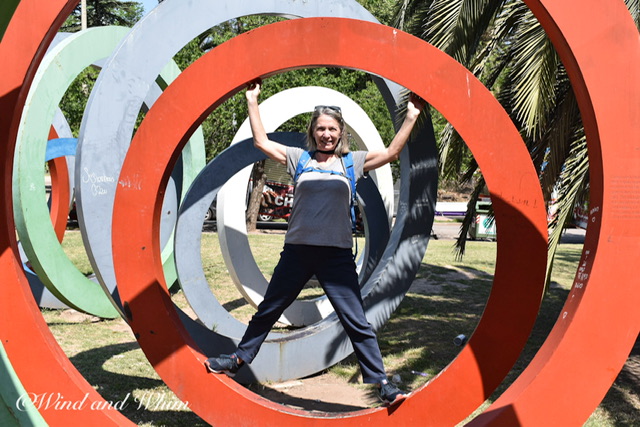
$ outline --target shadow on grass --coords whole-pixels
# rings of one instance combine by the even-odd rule
[[[473,268],[460,266],[450,268],[423,264],[418,273],[418,279],[428,286],[413,286],[389,320],[378,332],[378,338],[383,356],[389,360],[397,360],[388,374],[401,376],[403,388],[413,390],[428,379],[411,372],[427,373],[431,377],[439,373],[457,356],[461,349],[452,342],[460,333],[470,337],[479,322],[492,286],[491,275]],[[168,400],[177,398],[166,389],[162,381],[145,375],[140,376],[119,374],[105,370],[105,363],[113,358],[124,357],[124,353],[139,350],[138,343],[128,342],[92,349],[70,358],[89,383],[94,385],[106,400],[121,400],[129,394],[160,393],[157,389],[166,390]],[[616,426],[634,425],[640,417],[636,403],[640,386],[640,349],[637,341],[630,360],[599,407],[608,413]],[[491,395],[490,400],[494,400],[507,389],[529,364],[555,324],[569,292],[565,289],[552,288],[545,294],[539,314],[529,339],[520,357],[503,382]],[[152,411],[130,398],[130,402],[121,412],[135,423],[159,425],[208,425],[192,412],[163,410]],[[361,409],[357,406],[339,404],[292,396],[267,385],[253,384],[248,388],[270,400],[311,411],[330,412],[346,412]],[[356,366],[356,360],[353,355],[341,363]],[[351,382],[358,382],[360,371],[356,370]],[[571,255],[566,257],[567,262],[573,262]],[[241,300],[228,302],[233,304]]]
[[[140,349],[136,341],[99,347],[79,353],[70,359],[74,365],[87,381],[94,386],[104,399],[112,403],[125,416],[133,422],[138,424],[205,426],[209,425],[192,412],[177,409],[185,407],[172,392],[164,387],[163,381],[143,376],[124,375],[106,370],[104,366],[107,361],[113,358],[123,357],[124,353]]]
[[[424,286],[417,286],[411,289],[385,326],[378,333],[381,350],[385,357],[399,358],[413,350],[412,356],[395,370],[406,385],[419,387],[425,379],[418,379],[412,371],[426,373],[431,377],[437,374],[454,360],[462,348],[454,344],[454,338],[461,334],[470,337],[479,322],[492,286],[491,276],[482,271],[467,267],[445,268],[422,265],[419,276],[425,277],[428,283],[441,282]],[[551,289],[544,297],[539,314],[528,341],[521,355],[504,381],[492,395],[492,400],[503,392],[527,366],[548,335],[560,313],[569,292],[563,289]]]
[[[247,301],[243,298],[238,298],[236,299],[225,303],[221,306],[228,312],[231,312],[236,309],[242,307],[246,306],[248,305]]]
[[[479,321],[492,285],[486,274],[473,269],[423,266],[419,275],[428,280],[457,277],[453,285],[441,284],[438,293],[420,293],[410,290],[387,324],[377,333],[384,357],[399,358],[413,348],[420,351],[394,370],[400,377],[409,388],[418,386],[425,382],[417,379],[413,371],[428,373],[430,377],[437,374],[455,358],[462,348],[453,345],[453,339],[459,334],[471,335]],[[616,426],[637,425],[640,415],[637,404],[640,387],[640,336],[626,364],[600,406]],[[503,393],[526,368],[542,345],[558,319],[570,290],[552,286],[545,295],[536,321],[529,338],[519,358],[499,387],[493,393],[488,400],[493,401]],[[579,255],[577,250],[575,254],[560,254],[558,261],[573,263]],[[460,275],[460,269],[466,274],[475,275],[479,278],[469,280]],[[349,361],[355,364],[355,358],[351,357]],[[422,289],[434,289],[424,285]]]
[[[611,388],[606,395],[600,406],[609,413],[613,421],[614,425],[622,427],[638,425],[640,422],[640,411],[637,406],[638,396],[640,393],[640,335],[639,335],[631,352],[630,357]]]

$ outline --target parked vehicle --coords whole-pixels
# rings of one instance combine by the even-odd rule
[[[290,214],[293,201],[293,186],[272,181],[267,181],[263,190],[258,217],[259,221],[264,222],[271,221],[275,218],[279,218],[288,219]],[[205,215],[205,221],[216,221],[216,206],[217,200],[214,198]]]
[[[288,220],[290,215],[293,202],[293,192],[294,186],[273,181],[267,181],[263,190],[259,213],[259,220],[264,221],[269,221],[275,218],[281,218]]]
[[[216,219],[216,205],[217,201],[215,198],[205,214],[205,216],[204,220],[207,221],[215,221]]]

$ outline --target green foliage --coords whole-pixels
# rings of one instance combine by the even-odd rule
[[[387,108],[371,76],[363,72],[343,69],[318,68],[295,70],[270,77],[264,82],[262,100],[286,89],[304,86],[321,86],[334,89],[350,97],[364,109],[378,129],[383,141],[390,142],[394,134],[394,128]],[[202,122],[207,159],[210,160],[227,147],[247,116],[246,103],[243,89],[225,100]],[[228,21],[206,31],[186,44],[173,58],[182,71],[208,51],[238,35],[259,27],[283,20],[285,18],[270,16],[257,15],[244,17]],[[88,0],[87,15],[89,26],[102,25],[120,25],[131,26],[142,16],[142,7],[138,2],[110,0]],[[97,77],[97,69],[89,68],[82,73],[70,87],[60,105],[72,128],[74,135],[78,134],[82,117],[90,91]],[[390,24],[393,18],[394,0],[360,0],[361,4],[370,11],[381,23]],[[309,118],[309,114],[303,114],[288,120],[277,131],[305,131]],[[80,27],[80,4],[63,25],[62,31],[78,31]],[[145,116],[142,111],[138,119],[138,125]]]
[[[393,22],[394,18],[394,9],[397,1],[393,0],[358,0],[358,4],[359,3],[371,13],[382,24],[391,26]]]
[[[390,142],[393,137],[394,132],[389,113],[375,85],[367,74],[351,70],[324,68],[296,70],[273,76],[264,81],[261,97],[263,100],[289,88],[308,86],[319,86],[331,88],[348,95],[364,109],[378,129],[384,141]],[[221,151],[228,147],[239,127],[247,116],[246,101],[243,90],[229,98],[212,113],[203,123],[203,131],[205,135],[207,158],[211,159]],[[277,131],[305,132],[309,119],[309,114],[302,114],[292,118],[279,127]]]
[[[558,200],[559,212],[556,220],[548,226],[557,236],[572,220],[573,201],[588,187],[588,159],[585,145],[580,143],[584,131],[576,100],[564,66],[542,27],[526,4],[518,0],[404,0],[396,5],[394,23],[400,28],[426,40],[446,52],[467,67],[494,93],[517,127],[529,151],[540,178],[547,202],[555,189],[563,200]],[[446,179],[468,180],[472,178],[477,180],[476,196],[483,184],[478,166],[463,141],[448,123],[444,128],[439,143],[441,175]],[[636,0],[624,0],[637,26],[640,18],[640,2]],[[471,218],[466,218],[460,233],[459,248],[463,251],[467,230],[465,224],[470,224]],[[555,237],[550,244],[549,254],[551,260],[558,242]]]
[[[60,108],[63,112],[71,128],[74,137],[78,137],[79,132],[82,119],[88,98],[98,76],[100,70],[96,67],[90,66],[81,72],[68,89],[64,95],[60,103]]]
[[[87,0],[87,27],[106,26],[113,25],[131,27],[142,17],[143,11],[143,6],[139,2],[133,1],[109,0]],[[81,5],[79,3],[60,29],[64,32],[76,32],[81,30]]]
[[[390,142],[394,134],[393,124],[385,104],[370,75],[360,71],[332,68],[316,68],[295,70],[272,76],[264,81],[261,97],[263,100],[286,89],[305,86],[320,86],[330,88],[349,96],[365,110],[378,129],[384,142]],[[242,123],[247,118],[246,102],[243,89],[227,99],[208,116],[202,124],[208,161],[214,157],[228,146]],[[258,27],[283,20],[281,18],[266,16],[248,16],[226,22],[200,35],[185,46],[174,58],[180,68],[184,69],[209,50],[240,34]],[[309,115],[303,114],[288,120],[277,131],[292,131],[305,132]],[[386,13],[391,14],[391,2],[387,0],[379,0],[373,3],[386,4]]]
[[[131,27],[142,17],[143,8],[140,3],[133,1],[103,0],[87,0],[87,19],[88,27],[115,25]],[[60,106],[70,126],[74,137],[78,136],[82,118],[89,95],[97,79],[99,72],[98,68],[91,66],[81,72],[68,89],[60,102]],[[76,32],[81,30],[81,5],[79,4],[61,27],[61,32]]]

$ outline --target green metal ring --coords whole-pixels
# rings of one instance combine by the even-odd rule
[[[46,426],[46,423],[35,406],[22,385],[9,360],[1,341],[0,344],[0,378],[3,378],[0,382],[0,425],[5,426],[22,426],[26,425],[35,426]]]
[[[121,27],[96,27],[71,35],[52,49],[43,61],[35,77],[21,120],[15,153],[13,182],[14,214],[19,238],[34,270],[45,285],[56,297],[69,306],[81,311],[105,318],[114,318],[122,315],[106,288],[84,276],[70,261],[57,240],[49,218],[44,187],[44,159],[48,130],[55,111],[66,90],[80,72],[93,63],[110,55],[130,29]],[[185,152],[185,159],[183,187],[190,185],[192,177],[205,165],[201,131],[192,140]],[[173,239],[170,238],[163,253],[166,274],[175,276],[175,264],[173,258]],[[170,83],[179,73],[179,69],[173,62],[163,69],[162,80]]]

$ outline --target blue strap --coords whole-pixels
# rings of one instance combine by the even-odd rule
[[[303,151],[298,163],[297,166],[294,177],[294,181],[296,184],[299,177],[304,171],[304,169],[307,164],[311,159],[311,153],[307,151]]]
[[[350,183],[351,191],[351,211],[352,229],[355,233],[356,229],[356,224],[355,207],[357,202],[356,189],[356,184],[354,168],[353,161],[353,156],[350,151],[346,156],[342,157],[343,165]]]
[[[307,167],[307,165],[310,161],[312,156],[314,153],[307,151],[303,151],[296,168],[294,176],[294,182],[296,182],[301,174],[307,172],[314,171],[318,172],[344,176],[348,179],[350,185],[351,193],[350,208],[351,212],[352,230],[356,231],[356,223],[355,208],[357,199],[356,198],[356,184],[353,160],[353,154],[350,152],[341,158],[346,174],[341,172],[330,170],[317,169],[312,167]]]

